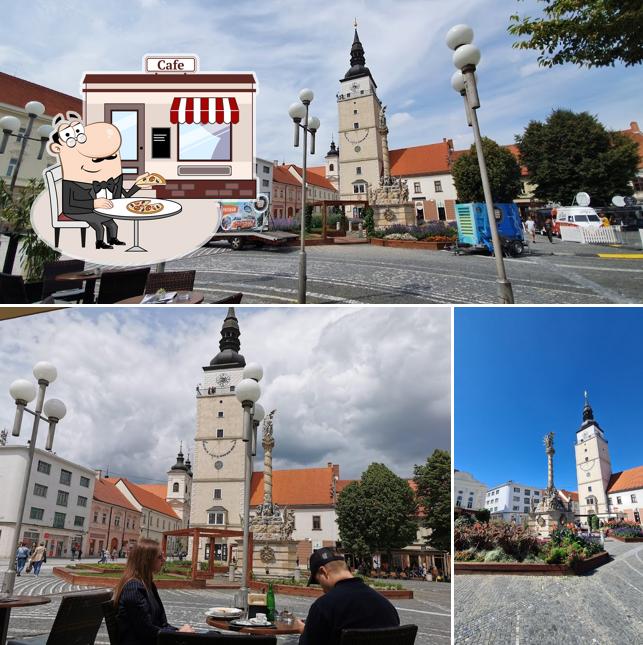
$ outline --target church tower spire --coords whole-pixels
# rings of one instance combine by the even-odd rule
[[[372,78],[370,70],[366,65],[365,52],[357,31],[357,22],[355,19],[354,26],[354,37],[350,52],[350,67],[342,80],[345,81],[351,79],[358,78],[366,76],[370,77],[375,87],[377,86]]]
[[[235,312],[234,308],[230,307],[228,311],[221,330],[221,339],[219,343],[220,352],[210,361],[210,369],[226,369],[245,366],[245,359],[242,355],[238,353],[240,349],[240,342],[239,338],[241,334]]]

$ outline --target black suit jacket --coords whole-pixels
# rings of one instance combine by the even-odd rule
[[[81,215],[95,212],[93,203],[96,198],[96,192],[91,183],[77,182],[63,179],[62,184],[62,214],[69,216]],[[128,190],[123,187],[123,176],[122,174],[115,178],[115,184],[112,193],[114,199],[125,197],[130,197],[140,190],[139,186],[134,185]]]

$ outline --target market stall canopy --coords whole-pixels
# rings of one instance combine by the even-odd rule
[[[190,124],[199,123],[235,124],[239,122],[239,109],[236,99],[232,97],[201,98],[197,97],[176,97],[173,101],[170,113],[171,124],[184,123]]]

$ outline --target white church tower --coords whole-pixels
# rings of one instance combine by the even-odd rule
[[[193,474],[191,470],[191,465],[189,459],[185,461],[181,443],[175,465],[167,472],[168,478],[166,500],[181,519],[181,528],[189,528],[192,482]]]
[[[377,86],[368,67],[366,67],[364,50],[355,27],[353,44],[351,48],[350,67],[341,81],[340,91],[337,96],[338,105],[339,141],[339,179],[340,199],[345,200],[363,201],[368,199],[369,188],[378,187],[383,173],[383,159],[382,136],[379,128],[382,105],[376,93]]]
[[[607,441],[603,431],[595,419],[585,391],[585,403],[583,411],[583,422],[576,435],[575,453],[580,515],[583,523],[587,523],[587,515],[596,515],[601,519],[607,519],[609,514],[609,504],[607,490],[612,471]]]
[[[203,370],[203,382],[196,389],[197,412],[190,526],[240,530],[243,504],[245,446],[242,439],[243,421],[243,409],[235,395],[235,388],[242,379],[243,368],[246,364],[244,357],[240,354],[239,325],[233,308],[229,308],[221,330],[220,351]],[[227,559],[227,550],[225,549],[216,556]],[[199,558],[206,559],[202,544]]]

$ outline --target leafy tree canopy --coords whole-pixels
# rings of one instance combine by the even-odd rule
[[[383,464],[374,463],[363,473],[361,479],[348,485],[339,495],[336,509],[340,538],[344,549],[359,557],[368,556],[376,552],[389,552],[393,549],[403,548],[414,542],[417,532],[417,523],[415,516],[417,508],[413,492],[406,480],[397,476]]]
[[[431,535],[426,539],[429,545],[439,550],[450,551],[452,518],[451,497],[451,458],[449,452],[442,450],[435,450],[423,465],[416,465],[414,479],[417,489],[416,493],[418,501],[425,511],[423,525],[431,530]]]
[[[510,203],[521,193],[522,187],[520,178],[521,174],[520,166],[513,154],[506,148],[499,145],[491,139],[484,137],[482,145],[486,163],[493,200],[497,203]],[[459,202],[484,202],[484,195],[475,145],[471,145],[469,152],[463,154],[453,163],[452,172]]]
[[[640,36],[643,31],[643,3],[639,0],[539,0],[544,4],[542,15],[538,17],[512,15],[509,30],[512,35],[527,38],[514,43],[514,47],[539,51],[538,64],[547,67],[568,63],[589,67],[613,66],[617,62],[630,66],[643,63],[643,41]]]
[[[591,195],[593,205],[608,205],[614,195],[632,195],[631,181],[635,178],[639,161],[637,143],[620,133],[607,131],[595,117],[586,112],[580,113],[560,109],[552,112],[545,122],[531,121],[521,136],[516,137],[522,162],[529,169],[530,181],[536,185],[535,196],[541,199],[567,205],[571,204],[576,193],[583,191]]]

